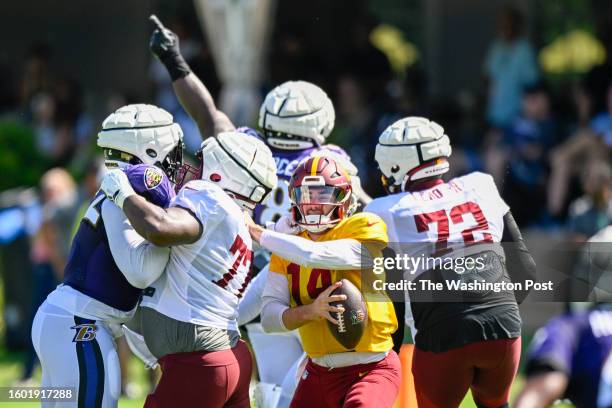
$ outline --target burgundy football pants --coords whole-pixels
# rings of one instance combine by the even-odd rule
[[[419,408],[457,408],[470,388],[474,399],[478,407],[499,408],[507,405],[511,386],[518,368],[521,350],[521,338],[514,338],[476,342],[444,352],[438,353],[423,351],[415,347],[412,370],[414,376]]]
[[[176,353],[164,356],[160,360],[162,375],[154,393],[148,396],[144,406],[146,408],[204,407],[209,408],[250,408],[249,389],[252,367],[251,355],[245,343],[241,339],[233,349],[211,352]]]
[[[401,366],[399,358],[392,349],[385,358],[378,362],[331,369],[317,365],[309,360],[298,386],[291,404],[291,408],[334,408],[338,407],[349,408],[361,407],[376,408],[388,408],[392,407],[398,393],[401,380]]]

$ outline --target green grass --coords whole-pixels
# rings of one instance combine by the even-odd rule
[[[4,349],[0,347],[0,387],[10,387],[19,379],[22,368],[23,353],[9,353]],[[143,364],[135,357],[130,362],[129,369],[130,377],[137,385],[140,390],[142,395],[135,399],[121,398],[119,403],[119,407],[124,408],[141,408],[144,403],[145,393],[147,389],[146,374]],[[40,402],[28,402],[10,403],[0,402],[0,407],[31,408],[40,408]],[[40,381],[40,368],[38,368],[35,373],[34,377],[37,382]]]
[[[19,353],[9,353],[0,348],[0,387],[12,386],[18,378],[21,371],[21,365],[22,355]],[[147,385],[146,373],[142,363],[134,357],[130,362],[129,371],[131,380],[137,385],[141,392],[140,397],[135,399],[121,398],[119,403],[119,407],[124,408],[134,408],[143,406]],[[7,407],[26,408],[40,407],[40,403],[0,403],[1,408]],[[469,393],[461,404],[460,408],[477,408]],[[520,375],[515,382],[512,391],[513,396],[517,394],[523,381]],[[37,369],[35,376],[36,380],[40,380],[40,369]],[[570,406],[564,405],[557,405],[558,408]]]

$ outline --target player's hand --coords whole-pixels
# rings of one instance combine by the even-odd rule
[[[329,303],[346,300],[346,295],[331,295],[331,292],[342,285],[342,282],[337,282],[331,285],[322,292],[319,295],[311,304],[306,306],[309,308],[309,320],[317,320],[326,319],[337,326],[338,321],[331,316],[330,313],[344,312],[344,308],[340,305],[336,307],[331,305]]]
[[[252,239],[256,242],[258,243],[260,242],[261,234],[263,233],[264,229],[260,226],[256,224],[249,213],[245,211],[243,211],[243,213],[244,221],[248,229]]]
[[[295,223],[291,214],[287,213],[279,218],[276,222],[266,222],[266,228],[272,230],[276,232],[287,234],[296,235],[303,231],[302,227]]]
[[[107,172],[104,177],[101,184],[100,190],[103,191],[105,195],[119,207],[123,210],[123,204],[126,198],[136,194],[130,183],[126,174],[120,169],[114,169]]]
[[[165,27],[155,15],[151,15],[149,18],[151,22],[156,26],[150,38],[149,47],[152,53],[163,62],[164,61],[179,56],[180,54],[179,40],[177,35],[173,32]]]

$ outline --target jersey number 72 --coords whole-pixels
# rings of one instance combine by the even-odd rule
[[[416,214],[414,216],[416,227],[418,232],[425,232],[430,230],[430,225],[435,223],[437,227],[436,253],[441,254],[448,251],[448,241],[450,233],[450,221],[453,225],[463,223],[465,214],[472,214],[476,222],[475,226],[469,227],[461,231],[462,238],[465,244],[468,245],[480,242],[493,242],[492,235],[488,232],[482,232],[482,239],[475,241],[474,232],[481,231],[487,231],[489,227],[488,223],[479,205],[474,202],[468,202],[452,207],[448,212],[444,209],[428,213]]]

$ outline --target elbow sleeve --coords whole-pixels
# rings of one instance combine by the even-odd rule
[[[360,269],[362,266],[362,245],[357,241],[353,239],[343,239],[321,242],[314,242],[301,237],[279,233],[269,230],[265,230],[262,234],[260,242],[263,247],[272,252],[296,264],[311,268],[321,268],[342,270],[353,269]]]
[[[278,301],[273,300],[265,303],[262,309],[261,316],[261,323],[263,328],[265,332],[269,333],[280,332],[284,332],[288,331],[283,322],[282,318],[284,311],[288,309],[288,306]]]
[[[133,228],[121,210],[110,202],[104,202],[102,209],[102,216],[104,220],[109,245],[114,261],[127,280],[132,286],[142,289],[146,288],[158,278],[164,270],[170,255],[170,248],[157,247],[144,240]]]
[[[170,252],[169,248],[161,248],[147,243],[143,243],[130,254],[131,262],[131,273],[124,273],[128,281],[134,286],[141,289],[147,288],[161,276],[169,259]]]
[[[519,229],[510,211],[509,212],[504,215],[504,232],[502,240],[505,244],[504,249],[506,256],[506,267],[512,283],[521,283],[524,288],[526,280],[536,280],[537,276],[535,262],[524,242]],[[519,304],[526,298],[529,292],[526,289],[521,291],[515,291],[515,295],[516,299]]]
[[[246,292],[239,304],[238,316],[237,320],[239,326],[246,324],[257,317],[261,313],[263,300],[263,293],[269,270],[269,265],[266,265],[255,277],[247,288]]]

